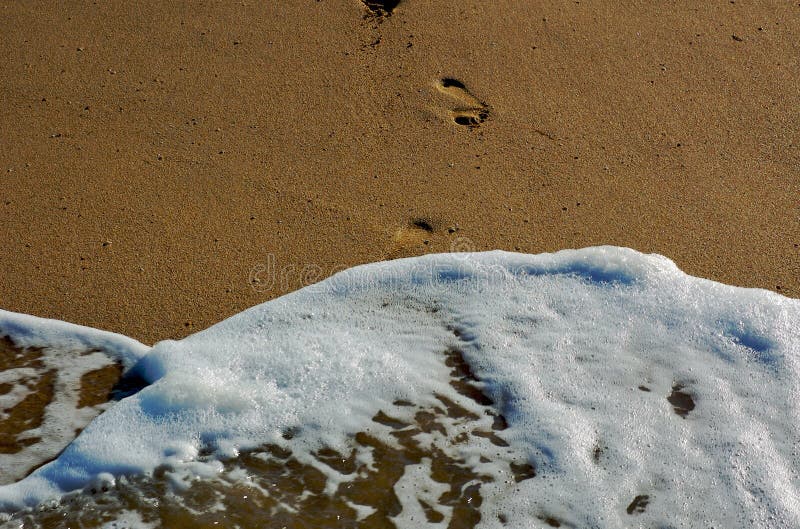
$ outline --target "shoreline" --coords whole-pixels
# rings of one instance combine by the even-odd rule
[[[794,76],[800,28],[783,22],[797,16],[798,6],[725,4],[698,11],[680,5],[664,13],[655,6],[543,2],[532,9],[510,2],[399,3],[390,16],[373,17],[360,1],[327,1],[289,6],[211,6],[190,10],[156,3],[106,6],[15,5],[5,8],[0,46],[8,65],[0,91],[3,97],[0,161],[4,185],[0,209],[0,239],[5,242],[5,258],[0,269],[0,308],[118,332],[148,343],[185,336],[300,286],[308,277],[383,259],[449,251],[501,249],[535,254],[607,244],[665,255],[690,275],[800,298],[800,190],[797,109],[800,105]],[[252,271],[272,260],[287,280],[253,288]]]

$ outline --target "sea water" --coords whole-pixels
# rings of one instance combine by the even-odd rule
[[[16,482],[0,486],[0,504],[8,527],[658,527],[800,527],[800,301],[765,291],[732,287],[683,274],[669,259],[612,246],[537,255],[498,252],[425,256],[357,267],[283,297],[252,308],[181,341],[163,341],[150,348],[122,336],[6,312],[0,313],[0,331],[21,355],[30,350],[45,351],[38,366],[65,366],[63,351],[91,351],[86,370],[101,365],[99,351],[124,365],[123,380],[139,381],[119,401],[107,405],[55,458]],[[9,403],[29,393],[9,382]],[[69,431],[80,418],[47,419]],[[4,375],[19,382],[28,372]]]

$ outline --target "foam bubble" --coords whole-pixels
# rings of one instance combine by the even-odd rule
[[[393,486],[403,508],[392,520],[399,527],[415,527],[424,516],[429,524],[445,524],[453,515],[481,521],[484,527],[529,526],[534,522],[569,527],[677,526],[686,525],[793,527],[800,525],[800,497],[797,455],[800,376],[800,302],[764,291],[735,288],[688,276],[667,259],[620,248],[602,247],[533,256],[500,252],[430,256],[357,267],[300,291],[253,308],[183,340],[163,342],[139,357],[131,369],[151,384],[103,413],[54,461],[18,483],[0,488],[0,506],[11,511],[90,484],[100,476],[144,475],[166,464],[176,476],[234,479],[223,463],[269,445],[290,450],[301,464],[320,468],[320,454],[331,448],[347,454],[356,435],[365,473],[380,450],[429,450],[407,465]],[[474,512],[443,498],[435,455],[459,461],[469,468],[458,494],[473,501]],[[334,495],[356,476],[327,469],[325,492]],[[362,504],[359,516],[370,516],[373,508]]]

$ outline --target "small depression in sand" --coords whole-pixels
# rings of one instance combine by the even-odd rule
[[[426,252],[437,231],[433,221],[425,217],[412,218],[407,225],[399,228],[395,231],[393,235],[384,257],[386,259],[393,259],[403,257],[408,257]]]
[[[368,10],[371,16],[380,17],[386,17],[391,16],[396,7],[400,4],[400,0],[361,0]]]
[[[488,119],[489,115],[489,106],[480,100],[471,93],[463,82],[453,78],[443,78],[435,84],[438,91],[447,96],[453,101],[457,102],[457,106],[453,107],[450,112],[453,123],[473,129],[477,127]]]

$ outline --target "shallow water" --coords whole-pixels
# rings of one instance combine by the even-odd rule
[[[8,526],[43,527],[477,527],[794,527],[800,524],[800,466],[797,459],[800,382],[800,303],[768,292],[733,288],[684,275],[669,260],[617,248],[597,248],[539,256],[500,253],[436,256],[377,264],[348,271],[320,284],[254,308],[180,342],[162,342],[151,349],[116,335],[6,313],[0,320],[22,362],[53,364],[67,352],[90,359],[101,349],[125,367],[124,398],[97,417],[59,457],[18,483],[0,488],[0,500],[14,516]],[[74,409],[81,410],[80,386],[115,377],[111,362],[72,373]],[[49,371],[45,364],[38,367],[38,385]]]
[[[396,401],[391,408],[377,412],[368,431],[359,432],[350,441],[349,452],[342,453],[327,446],[315,451],[311,463],[300,463],[288,447],[271,444],[241,453],[237,458],[223,462],[216,475],[187,479],[174,474],[167,465],[156,469],[152,476],[116,480],[116,484],[89,488],[57,504],[46,505],[18,519],[16,527],[102,527],[135,514],[136,524],[153,524],[168,527],[364,527],[394,527],[397,519],[456,528],[474,527],[481,519],[481,485],[496,481],[495,475],[481,472],[478,466],[452,454],[454,445],[481,445],[483,463],[502,464],[506,469],[506,484],[511,491],[517,482],[534,478],[537,472],[522,454],[516,453],[501,436],[508,423],[493,407],[491,399],[482,392],[459,350],[449,350],[443,353],[445,364],[451,368],[450,386],[482,409],[492,422],[489,429],[476,413],[441,395],[434,406],[419,406],[407,401]]]
[[[56,457],[90,421],[106,408],[115,383],[120,377],[123,368],[100,351],[90,349],[80,350],[45,347],[18,347],[9,336],[0,336],[0,449],[0,484],[11,483],[23,477],[42,464]]]

